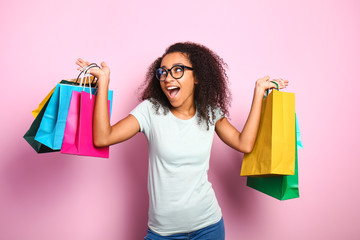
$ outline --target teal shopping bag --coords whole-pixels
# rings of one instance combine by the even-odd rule
[[[247,177],[247,186],[248,186],[261,192],[280,200],[284,200],[291,199],[299,197],[298,166],[298,149],[302,149],[302,144],[300,138],[300,133],[297,118],[295,115],[296,128],[296,132],[295,136],[296,138],[295,151],[295,174],[293,175],[278,176],[266,177]]]
[[[68,112],[73,91],[79,92],[84,91],[88,93],[96,94],[97,90],[96,88],[92,88],[76,85],[71,82],[66,83],[61,83],[57,85],[46,109],[38,131],[35,137],[35,140],[47,146],[52,149],[56,150],[60,150],[62,145]],[[109,89],[108,94],[108,99],[112,104],[113,95],[113,91]],[[110,106],[110,111],[111,113],[112,106]]]

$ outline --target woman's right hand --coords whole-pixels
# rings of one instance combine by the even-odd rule
[[[103,83],[103,82],[108,84],[110,80],[110,69],[105,62],[101,62],[101,68],[90,68],[88,72],[95,77],[99,79],[99,84]],[[76,63],[79,67],[80,68],[76,68],[80,71],[87,67],[87,66],[91,64],[87,61],[82,60],[84,59],[78,58],[76,62]]]
[[[285,87],[288,86],[289,82],[288,80],[283,80],[282,78],[278,79],[270,79],[270,77],[268,76],[264,76],[266,77],[260,78],[256,81],[256,87],[254,87],[262,90],[259,90],[263,93],[264,91],[268,89],[277,88],[277,85],[276,85],[272,82],[271,81],[277,82],[279,89],[287,88]]]

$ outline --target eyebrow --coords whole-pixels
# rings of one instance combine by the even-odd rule
[[[176,65],[186,65],[183,63],[175,63],[170,67],[172,67]],[[166,66],[164,65],[162,66],[161,67],[161,68],[165,67],[166,69]],[[169,69],[168,67],[167,69]]]

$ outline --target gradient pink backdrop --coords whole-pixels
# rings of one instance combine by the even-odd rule
[[[358,104],[360,57],[360,1],[177,1],[97,1],[1,0],[0,20],[1,34],[0,38],[1,97],[0,229],[0,240],[58,240],[63,239],[94,240],[143,239],[146,233],[148,200],[147,193],[147,145],[145,137],[141,134],[124,143],[111,147],[109,159],[72,156],[58,153],[38,154],[21,138],[33,120],[31,112],[54,85],[62,79],[72,78],[77,75],[75,60],[79,57],[98,63],[105,60],[111,68],[111,87],[114,91],[112,124],[124,117],[138,104],[137,89],[142,83],[147,68],[154,59],[162,54],[166,47],[175,42],[188,40],[205,44],[219,54],[228,63],[232,94],[231,122],[241,130],[249,110],[256,79],[265,75],[290,79],[287,91],[296,93],[296,106],[304,147],[299,153],[300,198],[282,202],[246,187],[246,178],[239,176],[243,154],[232,150],[215,137],[209,175],[223,211],[227,239],[271,240],[278,239],[360,239],[359,149],[360,117]]]

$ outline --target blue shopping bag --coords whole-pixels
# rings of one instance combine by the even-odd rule
[[[62,145],[66,123],[69,108],[72,94],[73,91],[81,92],[82,91],[96,95],[97,89],[72,84],[59,83],[56,87],[46,109],[38,131],[36,132],[35,140],[45,145],[54,150],[60,150]],[[113,90],[108,90],[108,100],[110,100],[110,114],[111,114],[113,94]]]

